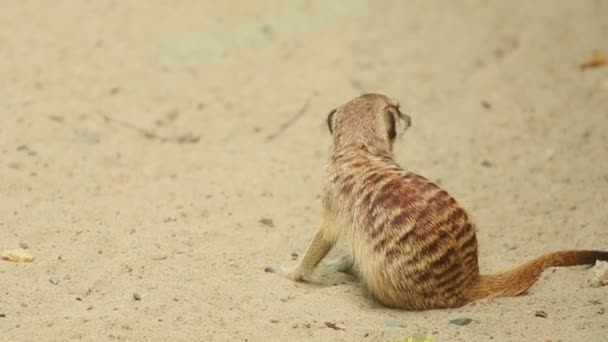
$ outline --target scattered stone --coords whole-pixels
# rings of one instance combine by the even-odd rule
[[[152,255],[152,259],[156,261],[161,261],[167,259],[168,256],[165,254],[161,254],[153,256]]]
[[[487,101],[482,99],[481,104],[484,109],[490,110],[492,108],[491,104]]]
[[[604,308],[600,308],[597,312],[597,314],[600,314],[601,315],[605,313],[605,309]]]
[[[292,253],[291,254],[291,259],[293,260],[297,260],[298,256],[299,256],[298,253],[294,252]]]
[[[265,35],[269,36],[273,36],[274,34],[274,30],[270,25],[264,24],[261,28],[261,32]]]
[[[535,312],[534,316],[536,317],[547,318],[548,316],[546,312],[541,310],[539,310]]]
[[[488,168],[492,167],[493,165],[493,163],[487,160],[483,160],[481,164],[481,166]]]
[[[133,292],[133,299],[136,301],[140,301],[142,297],[141,296],[139,293],[135,292],[134,294]]]
[[[590,270],[595,274],[588,280],[589,286],[594,287],[599,287],[608,285],[608,261],[603,261],[597,260],[595,264]]]
[[[295,298],[294,296],[286,296],[288,297],[284,297],[280,299],[283,303],[285,303]]]
[[[270,319],[270,322],[273,323],[277,323],[280,321],[277,319]]]
[[[91,305],[87,307],[86,310],[89,311],[93,309],[93,306]]]
[[[472,319],[468,318],[456,318],[458,319],[453,319],[449,321],[450,323],[455,325],[462,326],[467,325],[473,321]]]
[[[52,115],[50,115],[49,118],[51,120],[58,123],[62,123],[64,122],[64,118],[60,116]]]
[[[260,223],[268,227],[273,228],[275,227],[274,222],[272,219],[268,218],[263,218],[259,220]]]
[[[60,277],[56,275],[53,275],[49,277],[49,282],[54,285],[58,285],[61,281],[61,279]]]
[[[28,249],[29,247],[27,243],[22,241],[20,243],[19,241],[19,246],[23,249]]]
[[[324,325],[334,330],[345,330],[345,328],[338,326],[337,323],[329,322],[324,322]]]
[[[84,132],[82,135],[82,137],[87,144],[92,145],[98,144],[100,141],[100,134],[97,132]]]
[[[503,246],[509,250],[514,250],[518,248],[519,247],[515,244],[509,242],[505,242],[504,241]]]
[[[0,313],[0,318],[5,318],[6,316],[6,314],[4,313]]]
[[[400,321],[400,320],[392,318],[390,318],[385,320],[385,325],[388,327],[396,327],[401,328],[405,327],[405,324]]]
[[[188,143],[192,143],[194,144],[199,142],[200,138],[200,136],[188,133],[189,134],[184,134],[178,137],[177,138],[177,142],[183,144]]]

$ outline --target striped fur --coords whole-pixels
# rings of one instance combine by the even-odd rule
[[[407,128],[410,124],[409,117],[401,113],[397,102],[379,94],[369,94],[357,98],[330,113],[327,122],[334,138],[333,152],[327,167],[327,175],[323,201],[324,213],[321,224],[300,263],[285,276],[294,280],[304,280],[338,240],[344,240],[351,249],[353,265],[372,296],[386,306],[404,309],[417,310],[458,307],[481,298],[518,295],[526,291],[547,267],[586,264],[608,259],[608,251],[562,251],[544,255],[498,275],[486,276],[479,274],[478,259],[478,247],[474,226],[466,212],[447,192],[423,177],[400,168],[393,160],[392,147],[396,134],[396,124],[401,123]]]

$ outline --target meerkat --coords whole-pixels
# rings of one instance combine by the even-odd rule
[[[336,263],[338,270],[343,271],[354,268],[371,297],[387,307],[411,310],[422,310],[459,307],[478,299],[524,294],[535,282],[547,267],[591,264],[598,260],[608,260],[608,251],[582,250],[560,251],[542,255],[509,270],[495,275],[481,275],[478,266],[478,246],[475,227],[464,209],[445,190],[423,177],[403,169],[394,161],[392,151],[399,123],[405,131],[411,124],[410,117],[400,111],[399,102],[380,94],[367,94],[356,98],[329,113],[327,123],[333,138],[332,152],[327,165],[322,206],[323,210],[321,222],[303,256],[295,268],[287,271],[274,267],[266,268],[267,272],[279,273],[294,281],[305,281],[320,262],[338,241],[344,241],[351,253]]]

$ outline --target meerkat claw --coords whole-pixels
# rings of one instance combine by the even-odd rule
[[[285,273],[281,267],[275,266],[268,266],[264,268],[264,272],[269,273],[271,273],[279,275],[284,275],[284,273]]]

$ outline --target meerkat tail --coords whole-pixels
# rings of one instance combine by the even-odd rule
[[[517,296],[523,293],[531,287],[537,280],[543,271],[550,267],[572,266],[589,264],[593,264],[597,260],[604,260],[608,261],[608,251],[584,250],[572,250],[568,251],[561,251],[545,254],[535,258],[504,272],[494,275],[480,275],[478,279],[467,289],[467,295],[471,301],[487,298]]]

